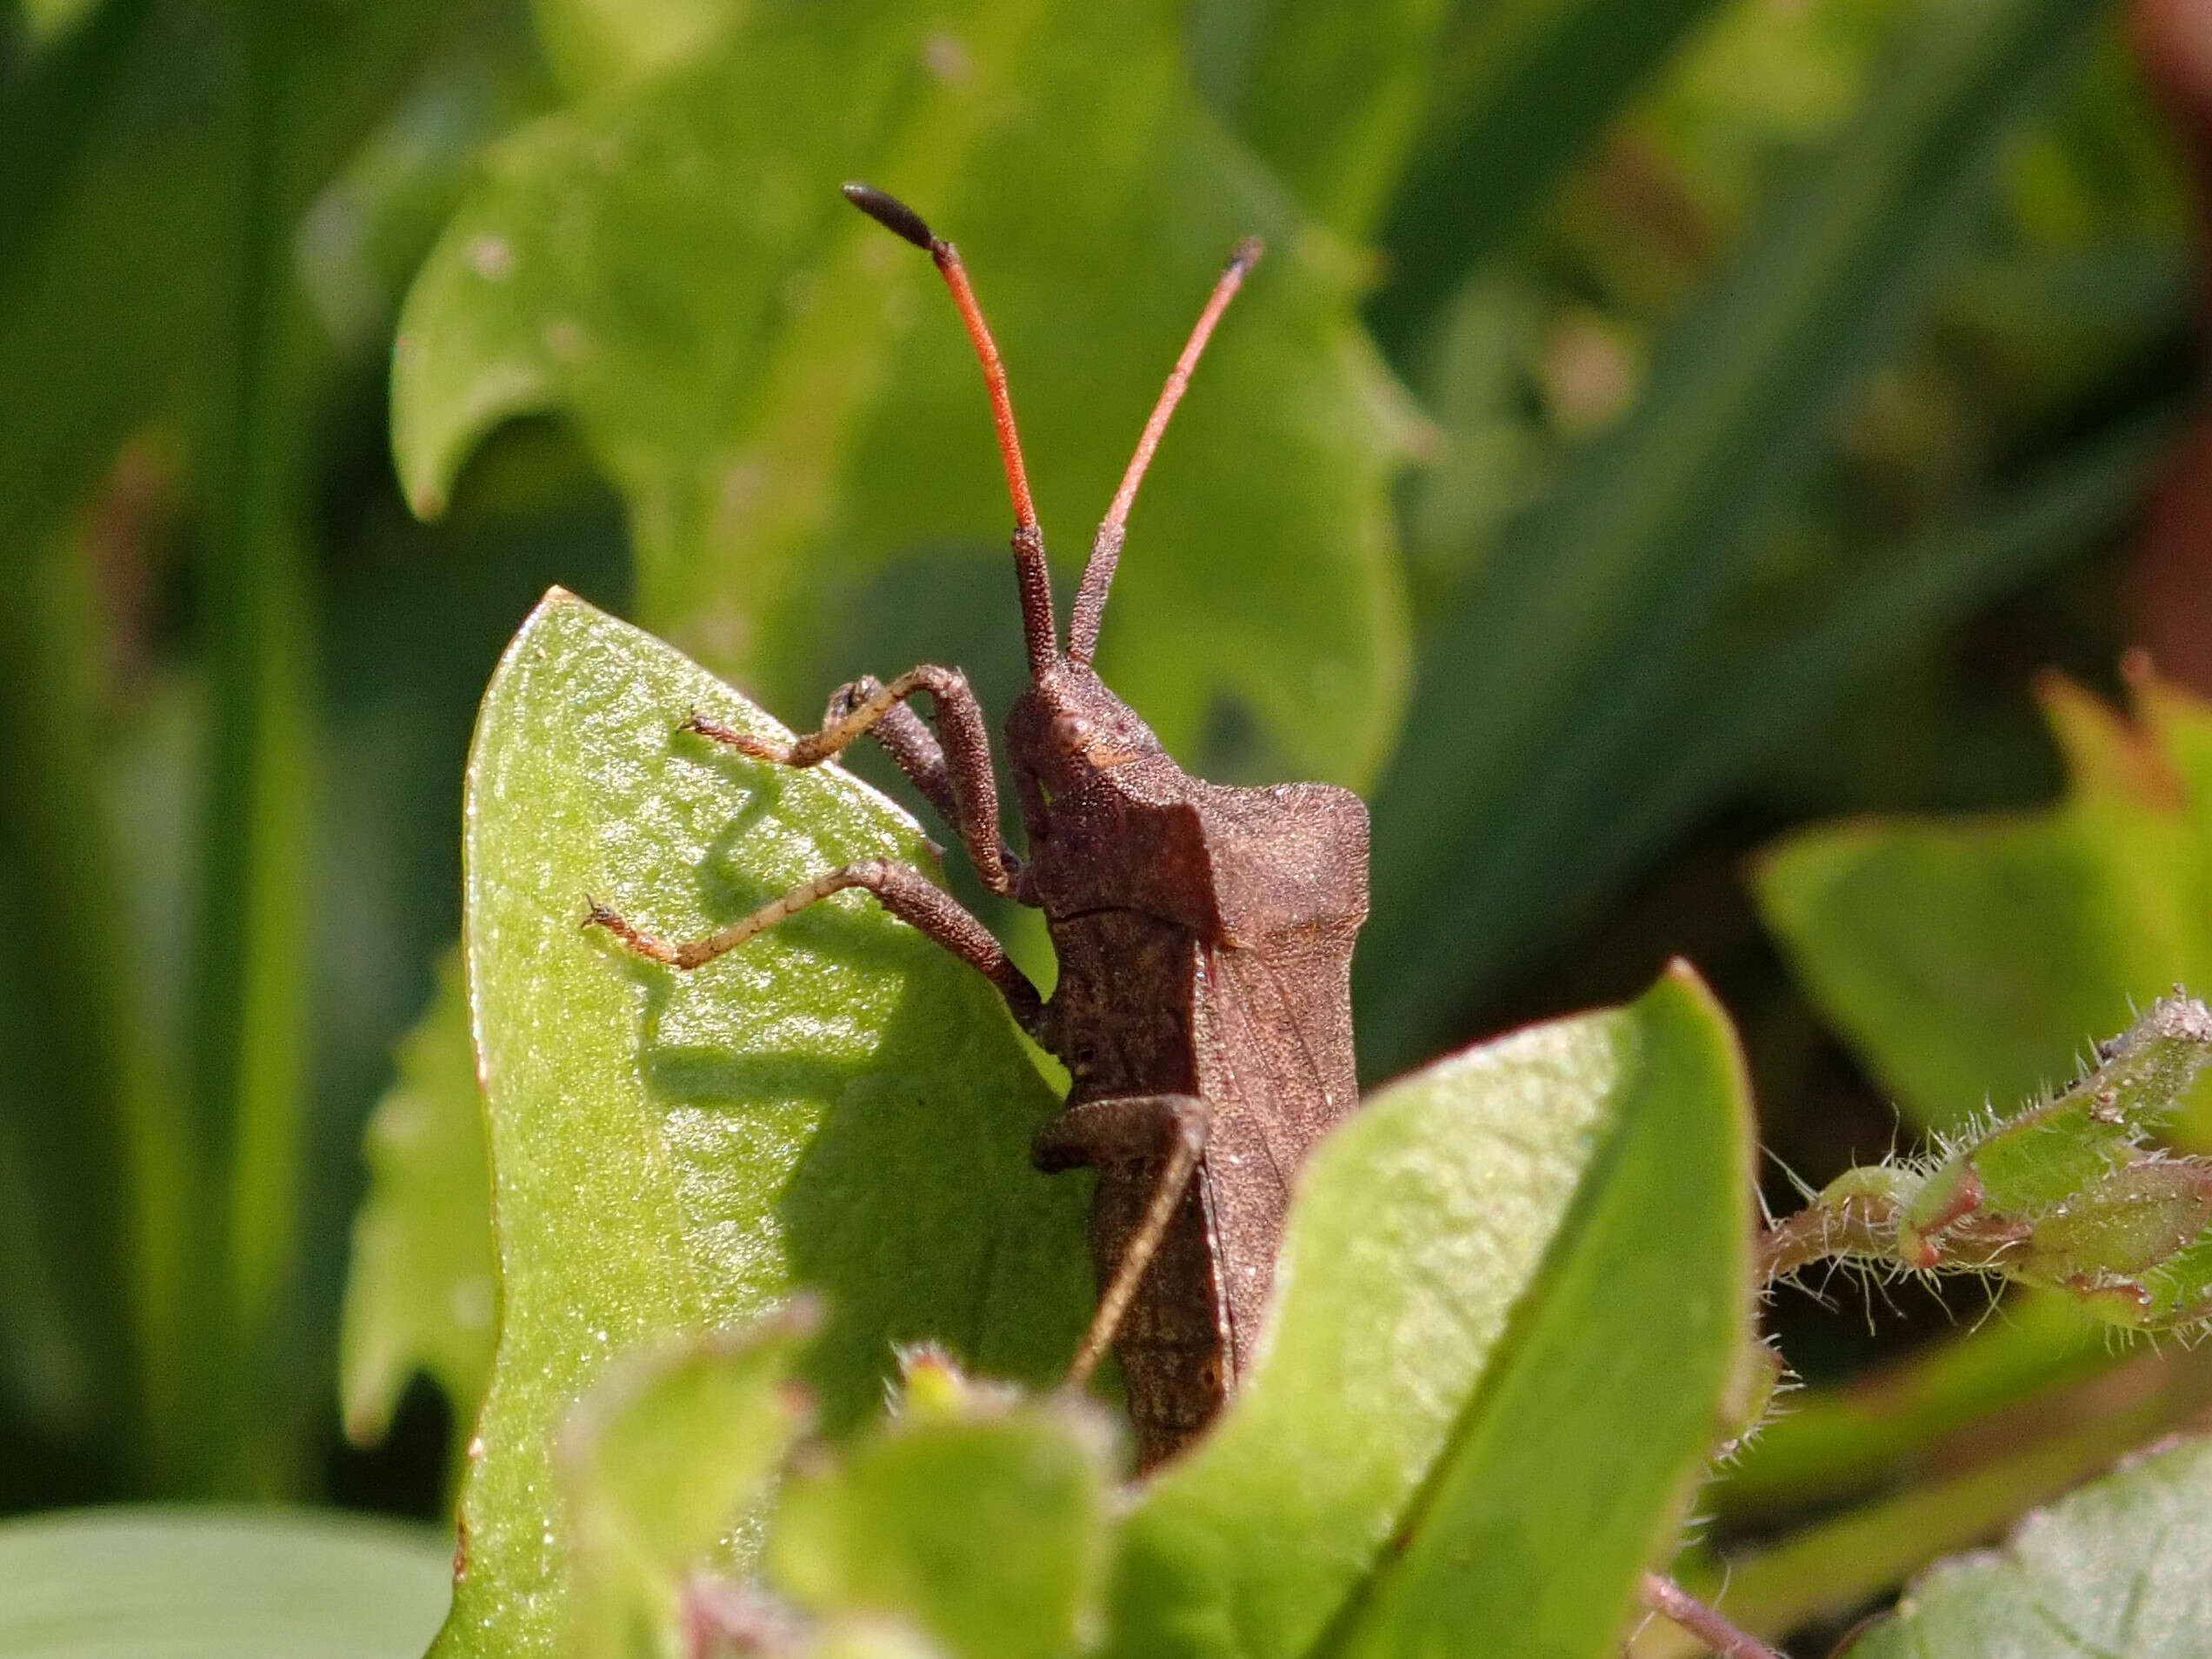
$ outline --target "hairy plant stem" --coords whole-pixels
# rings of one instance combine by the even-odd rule
[[[1722,1659],[1782,1659],[1776,1650],[1741,1629],[1714,1609],[1689,1594],[1676,1580],[1662,1574],[1646,1572],[1639,1586],[1640,1598],[1646,1607],[1693,1636]]]

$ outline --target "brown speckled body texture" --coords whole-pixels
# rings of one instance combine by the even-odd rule
[[[1296,1176],[1315,1142],[1357,1104],[1349,985],[1353,943],[1367,910],[1368,824],[1364,805],[1350,792],[1319,783],[1232,789],[1188,777],[1115,699],[1118,760],[1049,792],[1032,836],[1024,888],[1046,913],[1061,967],[1041,1033],[1073,1075],[1067,1108],[1118,1098],[1192,1095],[1212,1108],[1203,1158],[1115,1341],[1143,1468],[1171,1457],[1208,1424],[1251,1362],[1272,1286],[1274,1261]],[[1099,1170],[1089,1236],[1102,1287],[1109,1282],[1157,1184],[1165,1151],[1156,1136],[1083,1126],[1066,1114],[1040,1136],[1040,1160],[1054,1167],[1085,1162]],[[1079,699],[1096,727],[1106,690],[1086,674]],[[1021,771],[1027,722],[1017,707],[1009,743]]]

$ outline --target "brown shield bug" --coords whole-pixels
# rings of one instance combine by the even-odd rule
[[[1216,1414],[1255,1353],[1293,1182],[1311,1146],[1356,1103],[1349,975],[1355,936],[1368,910],[1368,816],[1356,795],[1317,783],[1229,788],[1189,776],[1091,666],[1103,614],[1137,487],[1208,338],[1261,250],[1243,243],[1219,279],[1156,405],[1097,534],[1072,610],[1066,650],[1059,647],[1043,537],[1031,499],[1003,364],[957,253],[906,205],[867,186],[846,185],[852,203],[930,256],[951,291],[985,373],[1016,519],[1012,542],[1030,676],[1004,727],[1025,843],[1020,853],[1005,843],[983,713],[960,671],[924,664],[886,683],[863,678],[835,693],[821,728],[784,745],[693,718],[688,728],[768,762],[810,767],[871,732],[956,830],[985,886],[1043,912],[1060,964],[1056,989],[1046,1002],[981,922],[913,867],[872,860],[828,871],[706,939],[676,945],[651,936],[597,903],[589,917],[640,955],[685,969],[705,963],[830,893],[859,887],[994,981],[1022,1028],[1065,1063],[1073,1081],[1063,1110],[1036,1135],[1034,1156],[1043,1169],[1096,1169],[1089,1237],[1103,1291],[1098,1312],[1070,1369],[1079,1382],[1111,1342],[1123,1370],[1142,1466],[1152,1467],[1189,1444]],[[908,704],[917,691],[931,697],[935,731]]]

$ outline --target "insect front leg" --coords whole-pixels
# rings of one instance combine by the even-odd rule
[[[991,980],[1003,996],[1017,1023],[1034,1036],[1043,1028],[1042,1000],[1036,988],[982,923],[916,869],[893,861],[872,859],[851,863],[809,881],[702,940],[674,943],[644,932],[612,909],[592,900],[585,926],[603,928],[632,953],[687,971],[710,963],[803,909],[838,891],[856,888],[871,892],[886,908]]]
[[[987,889],[1003,896],[1015,896],[1018,861],[1004,843],[988,731],[979,703],[961,671],[924,663],[884,684],[867,677],[843,688],[833,696],[821,728],[785,743],[758,737],[694,714],[683,728],[763,760],[808,768],[832,757],[861,736],[873,731],[904,771],[955,829]],[[934,736],[905,703],[919,691],[930,695],[939,730]]]
[[[1069,1367],[1068,1386],[1081,1387],[1115,1339],[1204,1154],[1213,1111],[1208,1101],[1184,1094],[1103,1097],[1072,1105],[1041,1129],[1033,1142],[1033,1160],[1047,1173],[1080,1166],[1142,1166],[1157,1170],[1145,1209],[1124,1242],[1111,1281],[1104,1287],[1093,1320]]]

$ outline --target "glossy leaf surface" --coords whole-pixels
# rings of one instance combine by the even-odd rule
[[[1071,1352],[1091,1296],[1081,1229],[1087,1183],[1032,1170],[1027,1138],[1054,1106],[989,984],[860,895],[843,895],[688,977],[629,956],[582,923],[588,892],[670,936],[696,936],[809,876],[854,856],[926,857],[912,822],[833,767],[799,774],[731,756],[676,729],[690,710],[759,730],[765,717],[670,649],[557,590],[524,625],[487,693],[469,776],[465,944],[490,1119],[503,1304],[498,1355],[463,1504],[468,1563],[443,1654],[550,1653],[563,1620],[564,1541],[548,1462],[552,1429],[614,1355],[641,1341],[743,1321],[800,1284],[823,1293],[830,1320],[804,1368],[831,1429],[851,1425],[878,1402],[895,1341],[935,1337],[994,1375],[1047,1381]]]

